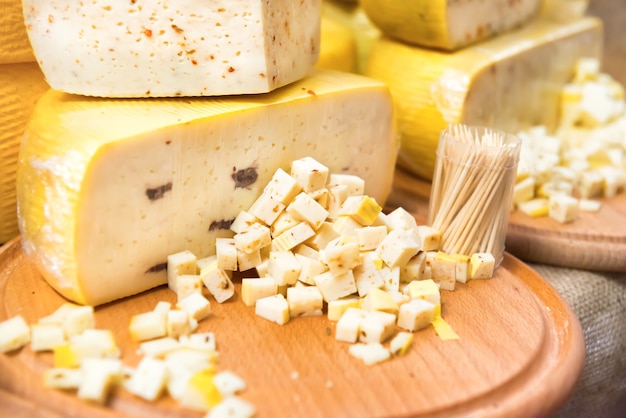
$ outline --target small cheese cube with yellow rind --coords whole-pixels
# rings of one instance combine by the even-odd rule
[[[204,296],[200,293],[196,292],[191,294],[178,302],[177,305],[178,308],[185,311],[189,314],[190,318],[194,319],[198,321],[203,319],[207,317],[211,312],[210,301]]]
[[[377,218],[378,214],[382,211],[382,207],[373,199],[365,194],[360,196],[349,196],[343,203],[337,212],[339,216],[350,216],[362,226],[370,226]]]
[[[341,274],[352,269],[360,264],[361,260],[357,240],[347,236],[341,236],[328,243],[328,244],[324,249],[320,251],[320,261],[321,261],[328,266],[329,270],[335,274]]]
[[[389,344],[389,349],[392,355],[399,356],[405,355],[409,350],[413,340],[413,332],[400,331],[392,338]]]
[[[224,270],[233,271],[237,271],[237,251],[235,242],[233,238],[218,237],[216,240],[216,250],[217,262],[219,267]],[[201,273],[202,267],[199,259],[198,262],[198,267]]]
[[[185,250],[167,256],[167,270],[168,286],[172,291],[177,292],[177,277],[184,274],[190,274],[192,275],[197,274],[197,268],[196,264],[197,258],[191,251]]]
[[[299,222],[299,223],[283,232],[272,240],[271,246],[274,251],[286,251],[290,250],[298,245],[303,243],[307,240],[315,235],[315,232],[309,224],[305,222]]]
[[[203,259],[203,262],[201,263],[200,276],[201,281],[218,303],[222,303],[230,298],[234,295],[235,291],[229,272],[219,266],[219,259],[217,254]]]
[[[247,211],[258,219],[267,226],[271,225],[285,208],[285,204],[275,199],[268,194],[262,193],[254,202]]]
[[[380,311],[369,311],[363,318],[360,324],[359,337],[359,342],[367,343],[374,342],[383,343],[393,336],[395,332],[396,319],[396,315],[391,313]]]
[[[189,319],[190,319],[188,313],[182,310],[170,310],[167,314],[167,321],[166,325],[167,329],[167,336],[174,338],[178,338],[183,335],[188,335],[191,333],[191,329]]]
[[[15,350],[29,343],[31,338],[31,332],[30,327],[22,315],[17,315],[1,322],[0,323],[0,352],[4,353]]]
[[[368,366],[384,361],[388,360],[391,356],[390,350],[378,342],[370,342],[368,343],[358,343],[354,344],[349,347],[349,353],[353,356],[363,361]]]
[[[159,358],[163,357],[174,351],[179,349],[181,345],[177,339],[170,337],[165,337],[159,338],[144,342],[140,343],[139,348],[140,353],[146,356],[152,357]]]
[[[302,191],[302,187],[297,182],[294,178],[281,168],[278,168],[274,173],[272,177],[263,190],[264,193],[285,205],[288,205],[295,197],[298,194]]]
[[[264,297],[257,300],[255,304],[255,314],[263,318],[280,325],[286,324],[290,318],[289,305],[285,297],[280,293],[275,295]]]
[[[204,412],[210,410],[221,402],[223,398],[214,382],[215,372],[211,369],[206,369],[197,372],[192,375],[187,382],[186,387],[183,392],[182,396],[179,401],[180,405],[186,408]]]
[[[529,216],[534,218],[548,216],[549,210],[549,206],[548,199],[544,198],[536,198],[523,202],[518,203],[518,210],[523,213]]]
[[[221,418],[225,417],[232,418],[252,418],[256,412],[255,406],[249,402],[237,396],[228,396],[216,405],[206,414],[205,418]]]
[[[344,273],[335,274],[331,271],[324,272],[314,277],[315,284],[322,294],[326,302],[328,302],[351,295],[357,291],[355,280],[352,270],[346,270]]]
[[[305,243],[314,249],[317,250],[323,249],[331,241],[337,238],[340,234],[333,228],[333,224],[329,222],[323,222],[320,226],[316,231],[314,236],[305,241]]]
[[[362,225],[353,218],[349,216],[345,215],[342,216],[338,215],[333,223],[333,227],[338,234],[345,236],[349,236],[356,237],[357,231],[362,228]]]
[[[269,227],[259,223],[255,223],[246,230],[239,233],[235,234],[234,238],[236,249],[246,254],[250,254],[260,250],[262,248],[271,245],[271,235]]]
[[[114,386],[120,381],[122,372],[122,362],[118,359],[90,358],[84,360],[81,366],[82,379],[77,391],[78,398],[100,404],[104,404]]]
[[[495,265],[495,259],[492,253],[473,253],[470,258],[470,272],[471,279],[485,279],[492,278],[494,273]]]
[[[361,308],[368,311],[378,311],[390,313],[395,315],[398,311],[399,307],[392,296],[387,292],[383,290],[376,288],[372,288],[363,299],[361,304]]]
[[[321,262],[316,259],[310,258],[295,252],[294,256],[299,263],[301,268],[298,277],[298,281],[310,285],[315,285],[314,278],[315,276],[324,272],[327,271],[327,267]]]
[[[159,311],[151,311],[138,314],[132,316],[130,321],[129,328],[130,334],[133,341],[142,341],[165,336],[167,333],[167,314]]]
[[[77,368],[81,365],[81,360],[78,354],[74,350],[71,344],[66,343],[64,344],[55,346],[53,349],[53,363],[55,368]]]
[[[36,351],[45,351],[54,349],[54,347],[66,343],[65,333],[63,329],[60,325],[50,324],[33,324],[31,327],[31,350]]]
[[[328,211],[307,193],[301,191],[287,207],[286,211],[296,219],[307,223],[311,226],[313,230],[318,230],[319,228],[326,219],[328,215]]]
[[[356,230],[356,235],[359,246],[359,251],[367,251],[374,250],[377,248],[387,235],[388,231],[386,226],[382,225],[376,226],[367,226],[360,228]]]
[[[400,283],[409,283],[414,280],[420,280],[424,276],[426,253],[423,251],[418,251],[418,253],[409,260],[405,265],[401,267],[400,272]]]
[[[254,306],[257,300],[266,297],[276,295],[278,292],[278,285],[275,279],[271,277],[263,277],[259,278],[242,278],[241,293],[242,300],[246,306]]]
[[[200,275],[196,274],[185,274],[177,276],[176,293],[178,302],[193,293],[202,292],[203,283]]]
[[[271,251],[269,257],[267,274],[275,280],[278,286],[287,285],[293,285],[296,283],[301,272],[301,266],[294,254],[290,251]]]
[[[417,331],[428,327],[433,321],[434,317],[435,305],[423,299],[412,299],[411,301],[401,305],[399,311],[397,321],[398,326],[408,331]]]
[[[73,390],[78,388],[82,380],[82,371],[77,368],[72,368],[55,367],[44,370],[43,375],[43,381],[44,387],[67,390]]]
[[[304,316],[317,316],[322,315],[323,299],[321,292],[314,286],[299,286],[297,287],[288,287],[286,293],[286,299],[288,303],[290,317],[293,318]]]
[[[376,264],[372,257],[372,253],[366,253],[361,256],[361,263],[353,268],[353,273],[357,289],[358,295],[362,297],[366,296],[372,289],[381,288],[385,285],[381,271]]]
[[[456,264],[455,277],[456,281],[463,283],[466,283],[470,278],[470,256],[465,255],[461,254],[453,254],[453,256],[456,260]]]
[[[249,229],[253,225],[257,223],[262,222],[253,215],[247,211],[241,210],[237,215],[233,221],[230,226],[230,230],[237,234],[245,231]]]
[[[326,186],[328,178],[329,169],[318,161],[310,157],[303,157],[292,162],[291,167],[291,175],[302,188],[304,192],[312,192]]]
[[[349,187],[344,184],[337,184],[333,185],[329,185],[327,188],[328,192],[328,200],[326,208],[328,212],[328,219],[334,221],[339,217],[338,212],[341,206],[346,199],[349,195]]]
[[[439,286],[434,280],[430,279],[424,280],[415,280],[409,283],[404,292],[412,299],[420,299],[425,300],[429,302],[434,305],[440,305],[441,301]]]
[[[126,387],[130,392],[148,401],[154,402],[162,395],[166,387],[168,376],[167,364],[163,360],[148,356],[142,357],[132,375]]]
[[[359,337],[361,323],[363,319],[367,314],[367,311],[354,307],[348,307],[343,313],[337,322],[335,330],[335,340],[351,343],[354,343],[358,341]]]
[[[578,199],[567,195],[552,195],[549,200],[549,217],[561,223],[568,223],[573,222],[576,218],[578,210]]]
[[[411,236],[407,231],[400,229],[394,229],[387,234],[387,235],[376,249],[376,253],[383,259],[387,266],[392,267],[403,266],[420,250],[419,245]]]
[[[261,249],[255,250],[250,253],[246,253],[237,249],[237,259],[238,267],[239,271],[244,271],[255,268],[263,262],[263,258],[261,254]]]
[[[361,301],[359,297],[353,296],[349,296],[347,297],[338,299],[328,302],[327,307],[327,318],[332,321],[338,321],[344,313],[348,308],[361,308]]]

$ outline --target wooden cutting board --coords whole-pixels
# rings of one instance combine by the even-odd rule
[[[574,223],[562,224],[548,217],[540,218],[532,218],[518,211],[511,214],[507,231],[506,251],[525,261],[588,270],[626,272],[626,193],[622,193],[615,197],[602,200],[602,209],[598,212],[580,212]],[[394,181],[394,188],[388,202],[388,208],[401,206],[426,218],[431,186],[429,182],[417,178],[402,170],[397,170]]]
[[[460,284],[455,292],[443,292],[442,314],[446,320],[460,336],[460,340],[442,341],[431,327],[415,334],[413,344],[407,355],[369,367],[348,354],[348,345],[334,340],[335,323],[323,317],[298,318],[281,327],[257,316],[237,298],[222,304],[212,303],[213,314],[200,323],[199,331],[215,331],[219,353],[218,370],[231,370],[244,378],[249,387],[241,394],[258,408],[258,417],[365,417],[409,416],[430,417],[478,416],[483,417],[547,416],[565,400],[580,375],[584,360],[584,341],[580,325],[567,303],[535,272],[514,257],[507,254],[493,279]],[[28,346],[7,355],[0,355],[0,416],[167,417],[201,417],[201,413],[181,409],[167,396],[155,403],[146,402],[122,390],[114,393],[106,407],[94,406],[78,400],[73,393],[47,389],[42,386],[42,372],[52,364],[51,353],[33,353]],[[21,249],[19,240],[15,239],[0,250],[0,321],[21,313],[30,324],[55,310],[64,301],[45,282]],[[159,300],[174,302],[174,294],[164,287],[96,308],[96,327],[112,330],[121,349],[123,361],[130,366],[137,364],[137,344],[130,340],[128,326],[130,315],[151,310]]]

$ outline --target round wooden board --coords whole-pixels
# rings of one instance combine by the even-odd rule
[[[231,370],[243,377],[249,387],[241,394],[258,408],[258,417],[302,416],[313,417],[355,417],[412,416],[429,417],[478,416],[483,417],[546,416],[565,400],[580,375],[584,360],[584,342],[580,325],[566,302],[536,273],[508,253],[493,279],[460,284],[455,292],[443,292],[442,314],[446,320],[460,336],[460,340],[442,341],[431,327],[416,333],[408,355],[369,367],[348,354],[348,345],[334,340],[335,323],[323,317],[297,318],[282,327],[254,315],[253,309],[244,305],[237,297],[223,304],[212,303],[213,313],[200,323],[199,331],[215,331],[219,353],[218,370]],[[29,416],[81,416],[100,417],[139,416],[163,417],[167,416],[200,417],[200,413],[179,408],[172,399],[165,397],[155,403],[148,403],[120,389],[112,395],[106,407],[90,405],[78,399],[74,393],[47,389],[42,386],[42,372],[52,364],[51,353],[35,353],[27,346],[10,354],[0,355],[0,412]],[[23,252],[16,238],[0,250],[0,321],[20,313],[30,324],[55,310],[65,300],[48,286]],[[138,362],[137,345],[130,340],[128,326],[131,315],[150,310],[161,300],[174,302],[175,294],[164,287],[96,308],[96,327],[112,330],[121,349],[124,363],[132,366]]]
[[[511,213],[506,240],[506,251],[525,261],[571,268],[601,271],[626,272],[626,193],[622,193],[612,198],[602,199],[602,207],[599,212],[579,212],[574,222],[562,224],[548,217],[532,218],[518,211]],[[402,170],[396,170],[394,189],[388,203],[389,207],[402,207],[426,217],[431,186],[429,182],[415,177]]]

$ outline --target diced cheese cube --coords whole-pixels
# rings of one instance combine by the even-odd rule
[[[275,199],[270,194],[262,193],[249,208],[248,212],[257,218],[267,226],[271,225],[285,209],[285,204]]]
[[[365,180],[358,176],[350,174],[332,173],[331,172],[329,180],[329,187],[338,186],[343,186],[347,187],[348,196],[359,196],[365,194]]]
[[[37,322],[40,324],[62,325],[68,313],[72,311],[81,307],[81,305],[65,302],[58,308],[52,313],[46,316],[39,318]]]
[[[347,297],[338,299],[328,302],[327,307],[327,316],[329,320],[334,321],[338,321],[344,313],[348,308],[361,308],[361,301],[358,297],[354,296]]]
[[[246,306],[254,306],[257,300],[263,298],[275,295],[278,293],[278,285],[275,279],[271,277],[264,277],[260,278],[242,278],[241,294],[242,300]]]
[[[21,315],[17,315],[1,322],[0,323],[0,353],[12,351],[17,349],[29,343],[31,338],[30,327]]]
[[[361,308],[368,311],[378,311],[390,313],[395,315],[398,311],[399,307],[392,296],[387,292],[383,290],[376,288],[372,288],[369,292],[363,299],[361,304]]]
[[[216,240],[216,249],[217,263],[220,268],[224,270],[233,271],[237,271],[237,251],[235,242],[233,238],[218,237]],[[199,270],[202,271],[200,260],[198,260]]]
[[[341,236],[328,243],[328,244],[324,249],[320,251],[320,260],[328,266],[329,270],[335,274],[341,274],[352,269],[360,264],[361,260],[357,242],[356,240],[346,236]]]
[[[295,226],[301,222],[293,217],[289,212],[283,211],[279,215],[274,222],[270,227],[271,236],[274,238],[278,237],[282,233]]]
[[[364,253],[361,258],[361,263],[353,268],[353,275],[355,279],[358,295],[362,297],[368,294],[373,288],[381,288],[385,286],[384,280],[380,270],[376,265],[372,257],[372,253]]]
[[[191,331],[189,320],[190,319],[188,313],[182,310],[170,310],[167,314],[167,334],[168,336],[176,339],[183,335],[189,335]]]
[[[307,193],[311,197],[326,210],[328,210],[329,196],[328,189],[326,187]]]
[[[359,196],[349,196],[343,203],[337,212],[339,216],[344,216],[346,215],[351,217],[363,226],[370,226],[377,218],[378,214],[382,211],[382,207],[373,199],[368,196],[363,195]]]
[[[549,206],[548,199],[544,198],[535,198],[518,204],[518,210],[523,213],[531,217],[535,218],[540,217],[547,216],[549,212]]]
[[[131,318],[129,328],[130,334],[133,341],[142,341],[165,336],[167,333],[167,314],[159,311],[151,311],[133,315]]]
[[[164,301],[159,301],[155,306],[156,307],[152,311],[157,312],[163,314],[167,314],[168,311],[172,308],[172,304],[170,302]]]
[[[517,205],[518,204],[530,200],[534,198],[535,192],[535,181],[533,177],[528,177],[515,184],[513,192],[513,203]]]
[[[394,229],[386,236],[377,248],[376,252],[389,267],[396,267],[405,265],[418,251],[420,249],[418,244],[411,237],[407,231],[399,229]]]
[[[167,255],[167,270],[168,286],[172,291],[177,292],[177,277],[181,275],[188,274],[194,275],[197,274],[197,268],[196,264],[197,258],[195,254],[187,250]]]
[[[288,285],[294,285],[297,281],[301,271],[301,266],[294,254],[289,251],[272,251],[270,254],[268,264],[268,275],[274,279],[279,286]]]
[[[327,271],[327,267],[322,263],[318,260],[307,257],[297,253],[294,253],[296,258],[301,267],[299,276],[298,277],[298,281],[309,285],[315,285],[314,278],[317,275]]]
[[[315,232],[309,224],[305,222],[300,222],[294,226],[281,233],[281,234],[274,238],[271,243],[273,251],[288,251],[315,235]]]
[[[50,368],[43,371],[43,380],[45,388],[51,388],[67,390],[71,390],[78,389],[83,378],[81,370],[76,368],[67,368],[53,367],[55,368]]]
[[[163,337],[161,338],[155,339],[148,341],[142,342],[139,346],[139,351],[145,356],[158,358],[163,357],[176,350],[180,349],[180,344],[178,340],[174,338],[170,337]]]
[[[67,344],[58,345],[53,348],[53,363],[55,368],[76,368],[80,366],[81,360],[79,356],[73,349],[72,345],[65,343]]]
[[[291,167],[291,175],[302,188],[304,192],[311,192],[319,189],[325,187],[328,179],[329,169],[318,161],[310,157],[303,157],[292,162]]]
[[[368,366],[384,361],[390,358],[391,354],[389,350],[381,344],[377,342],[372,342],[368,343],[360,343],[354,344],[349,347],[349,353],[353,356],[362,360]]]
[[[392,355],[399,356],[405,355],[409,349],[412,343],[413,339],[413,333],[409,332],[401,331],[396,334],[391,340],[389,345],[389,349]]]
[[[457,282],[466,283],[470,278],[470,257],[466,255],[458,254],[453,254],[453,256],[456,260],[456,266],[455,277]]]
[[[264,297],[257,300],[255,306],[255,314],[263,318],[281,325],[285,324],[290,320],[289,305],[285,297],[281,294]]]
[[[328,219],[333,221],[337,220],[338,216],[338,212],[341,206],[346,199],[349,195],[349,187],[344,184],[336,184],[334,185],[329,185],[327,189],[328,191],[328,200],[326,208],[328,212]],[[331,178],[333,175],[331,173]]]
[[[359,251],[367,251],[374,250],[377,248],[387,235],[387,227],[382,225],[377,226],[367,226],[356,230],[356,235],[359,246]]]
[[[230,298],[234,295],[235,291],[229,272],[219,267],[219,260],[217,255],[216,255],[205,258],[200,273],[201,281],[218,303],[222,303]]]
[[[87,358],[119,358],[121,353],[116,343],[115,339],[111,330],[97,329],[89,329],[78,335],[71,337],[69,343],[72,353],[81,364]]]
[[[140,360],[126,387],[130,392],[144,399],[152,402],[158,399],[165,389],[168,376],[166,363],[162,360],[147,356]]]
[[[223,397],[214,382],[215,372],[211,369],[205,369],[194,373],[188,380],[185,388],[179,402],[181,406],[187,408],[204,412],[210,410],[216,406],[222,401]]]
[[[323,222],[317,230],[314,236],[306,240],[305,244],[316,250],[320,250],[327,246],[329,242],[335,239],[341,235],[333,228],[333,224],[329,222]]]
[[[441,300],[439,286],[434,280],[430,279],[424,280],[415,280],[409,283],[405,291],[411,299],[420,299],[425,300],[429,302],[434,305],[441,305]]]
[[[398,266],[391,268],[387,266],[383,266],[380,270],[380,274],[383,281],[383,287],[386,291],[395,292],[399,291],[400,287],[400,267]]]
[[[256,413],[256,409],[254,405],[247,401],[237,396],[230,396],[225,398],[211,409],[206,415],[205,418],[252,418]]]
[[[190,348],[203,351],[216,351],[216,340],[214,332],[203,332],[201,333],[195,333],[179,338],[180,343],[184,346]]]
[[[386,222],[390,229],[396,229],[409,230],[413,229],[417,227],[417,223],[414,216],[405,209],[401,207],[398,207],[386,215]]]
[[[211,309],[209,300],[200,293],[193,293],[188,296],[182,300],[177,302],[177,307],[187,312],[190,317],[198,321],[207,317],[211,313]]]
[[[578,207],[578,199],[565,195],[552,195],[549,200],[549,217],[561,223],[567,223],[572,222],[576,219]]]
[[[423,299],[413,299],[409,302],[401,305],[399,311],[397,321],[398,326],[408,331],[417,331],[427,327],[434,321],[435,305]]]
[[[286,292],[287,296],[286,297],[289,307],[289,313],[291,318],[294,318],[304,316],[318,316],[322,314],[323,302],[323,298],[321,293],[317,287],[313,286],[300,286],[298,287],[289,287]]]
[[[432,279],[440,285],[440,289],[452,291],[455,289],[456,279],[456,258],[452,255],[439,251],[435,257],[432,264]]]
[[[349,216],[345,215],[342,216],[338,215],[333,223],[333,227],[338,234],[343,236],[347,236],[356,237],[357,231],[362,228],[362,225],[353,218]]]
[[[600,210],[602,206],[601,202],[597,200],[583,199],[579,199],[579,207],[578,205],[579,210],[589,212],[596,212]]]
[[[260,222],[256,217],[247,211],[241,210],[237,215],[233,221],[230,226],[230,230],[237,234],[245,231],[249,229],[253,225]]]
[[[271,235],[269,227],[259,223],[255,223],[246,230],[239,233],[235,234],[234,238],[236,249],[246,254],[251,254],[271,244]]]
[[[596,170],[590,170],[584,172],[580,178],[580,182],[578,186],[579,193],[582,198],[589,199],[603,196],[604,178],[600,172]]]
[[[328,211],[308,194],[301,191],[287,207],[286,211],[296,219],[307,223],[311,226],[313,230],[317,230],[326,219],[328,215]]]
[[[425,267],[426,252],[420,250],[416,255],[411,258],[400,270],[400,283],[409,283],[414,280],[419,280],[423,278]]]
[[[246,271],[255,268],[264,262],[261,253],[260,249],[250,253],[246,253],[237,249],[237,260],[239,271]]]
[[[177,299],[178,301],[182,300],[188,296],[193,293],[201,293],[203,285],[202,277],[197,274],[184,274],[178,276],[176,280],[177,282],[176,289]]]
[[[220,392],[225,398],[236,395],[237,393],[242,391],[246,389],[246,384],[244,380],[239,376],[233,372],[228,370],[223,371],[219,372],[214,376],[214,383],[217,387]]]
[[[106,401],[110,392],[117,382],[121,380],[122,365],[121,361],[117,359],[90,358],[84,360],[81,367],[82,375],[82,379],[77,392],[78,398],[94,402],[103,405]]]
[[[494,273],[495,265],[495,259],[492,253],[473,253],[470,258],[470,271],[471,279],[485,279],[492,278]]]
[[[365,343],[374,342],[378,342],[382,343],[389,339],[395,332],[396,315],[391,313],[379,311],[369,311],[362,320],[360,324],[359,341]]]
[[[439,250],[441,238],[441,231],[426,225],[418,225],[417,228],[417,234],[419,238],[419,243],[421,251],[435,251]]]
[[[52,350],[53,348],[66,342],[65,335],[62,326],[51,324],[33,324],[31,327],[31,350],[36,351]]]
[[[326,303],[340,298],[345,297],[357,292],[356,284],[352,270],[346,270],[344,273],[335,274],[331,271],[324,272],[314,277],[315,284],[322,294]]]
[[[352,307],[348,307],[343,313],[337,322],[335,330],[335,340],[351,343],[354,343],[358,341],[359,337],[361,323],[363,319],[367,314],[367,311],[359,308]]]
[[[272,177],[263,190],[263,192],[285,205],[287,205],[294,199],[296,195],[302,191],[302,187],[297,182],[294,178],[281,168],[278,168],[274,173]]]

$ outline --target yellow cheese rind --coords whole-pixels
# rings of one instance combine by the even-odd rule
[[[537,0],[520,0],[513,2],[509,0],[474,1],[422,0],[360,0],[359,4],[371,20],[385,35],[403,42],[424,47],[445,49],[451,51],[487,39],[525,24],[537,15],[541,2]]]
[[[99,99],[65,94],[51,90],[39,102],[23,142],[17,181],[20,224],[23,246],[49,283],[64,296],[76,302],[97,305],[166,283],[165,263],[168,255],[186,249],[201,258],[214,254],[216,237],[232,236],[229,226],[240,211],[250,207],[278,168],[288,171],[292,161],[309,155],[334,171],[354,174],[366,179],[366,193],[383,205],[391,189],[397,149],[393,110],[389,91],[383,83],[356,74],[319,70],[313,76],[265,95],[201,99]]]
[[[32,111],[38,98],[49,88],[39,68],[35,62],[26,62],[15,64],[0,64],[0,244],[7,242],[19,234],[17,221],[16,192],[15,183],[20,142]],[[2,41],[0,41],[0,48],[2,48]]]
[[[322,15],[321,19],[320,34],[320,53],[316,66],[319,68],[350,72],[356,72],[357,68],[357,45],[353,32],[347,27],[342,25],[328,16]]]
[[[365,74],[384,82],[390,87],[398,113],[398,123],[401,139],[399,165],[423,178],[432,179],[439,133],[450,123],[487,126],[510,132],[517,132],[527,127],[542,124],[553,130],[557,123],[561,89],[572,77],[576,62],[582,57],[600,57],[602,42],[602,25],[599,19],[589,17],[566,23],[558,23],[550,21],[537,21],[524,28],[452,53],[446,53],[411,46],[384,38],[379,39],[370,52]]]
[[[22,2],[19,0],[0,0],[0,64],[34,62],[35,58],[28,38],[22,10]]]

